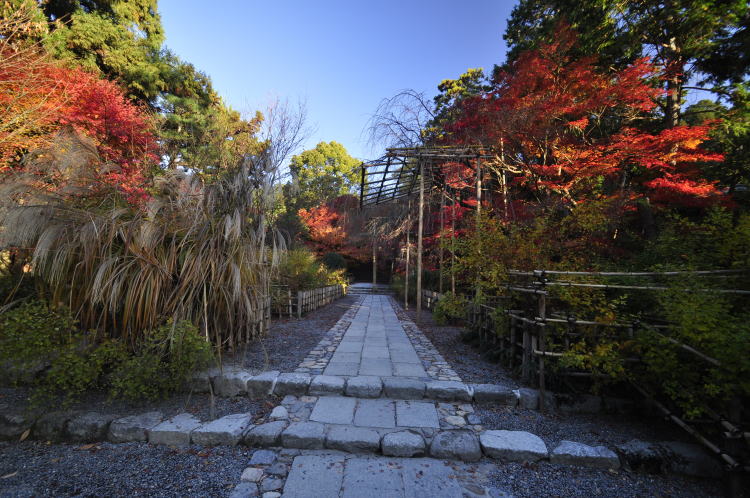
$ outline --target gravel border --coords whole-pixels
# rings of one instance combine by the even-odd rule
[[[699,498],[723,496],[720,483],[716,480],[702,479],[671,475],[666,476],[642,474],[619,471],[605,471],[580,467],[559,466],[543,462],[535,464],[508,463],[496,465],[491,469],[487,469],[490,485],[501,492],[509,493],[516,498],[550,496],[563,498],[614,497],[620,498],[673,497]]]
[[[202,448],[194,446],[179,449],[142,443],[73,445],[65,444],[46,445],[42,442],[27,441],[22,443],[0,443],[0,477],[11,475],[0,480],[0,497],[77,496],[88,497],[111,496],[115,497],[134,496],[182,497],[189,496],[227,496],[235,486],[239,475],[249,462],[253,450],[245,447],[226,447]]]
[[[513,430],[530,432],[540,437],[551,450],[564,440],[574,441],[593,446],[603,445],[611,448],[637,438],[646,441],[682,441],[694,443],[685,433],[675,426],[658,418],[640,419],[630,415],[598,413],[594,414],[576,413],[572,414],[554,413],[544,413],[519,407],[513,408],[477,404],[475,408],[475,415],[480,418],[482,427],[487,430]]]
[[[165,399],[153,401],[136,402],[121,400],[108,400],[105,393],[89,393],[85,397],[65,408],[68,411],[95,412],[106,414],[112,414],[122,417],[154,411],[162,412],[166,418],[185,412],[190,413],[202,421],[211,420],[211,398],[209,394],[201,393],[180,393]],[[226,398],[214,396],[214,412],[215,418],[237,413],[244,413],[249,414],[255,419],[264,417],[274,406],[273,400],[253,400],[245,396]],[[8,407],[16,409],[27,407],[29,403],[29,389],[23,388],[1,388],[0,393],[0,411],[6,411]],[[40,414],[46,411],[56,411],[62,409],[58,404],[47,407],[43,407],[38,410]]]
[[[355,295],[347,295],[327,305],[306,314],[301,319],[295,318],[273,318],[269,332],[264,338],[249,344],[247,348],[239,351],[235,355],[224,359],[228,363],[233,363],[257,372],[272,370],[278,370],[284,372],[292,372],[302,363],[310,351],[316,347],[326,334],[353,305],[357,304],[360,298]]]
[[[477,383],[502,384],[516,389],[520,384],[509,375],[501,365],[484,359],[479,351],[461,341],[460,337],[463,331],[462,327],[437,325],[430,310],[423,309],[420,319],[418,321],[415,309],[403,310],[403,304],[394,298],[393,302],[398,316],[403,315],[414,322],[463,381],[469,383]]]

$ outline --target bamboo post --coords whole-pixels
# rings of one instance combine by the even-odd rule
[[[373,267],[372,274],[372,279],[373,285],[374,287],[377,283],[377,246],[374,239],[373,238],[372,245],[372,263]]]
[[[502,191],[503,195],[504,215],[505,219],[508,220],[508,194],[506,174],[505,168],[504,157],[504,143],[502,137],[500,140],[500,149],[501,161],[503,168],[500,177]]]
[[[421,316],[422,302],[422,262],[423,240],[424,210],[424,162],[420,160],[419,183],[419,208],[417,254],[417,301],[416,305],[417,309],[417,318]]]
[[[455,208],[455,198],[451,198],[452,213],[451,216],[451,293],[454,298],[456,294],[455,275],[455,219],[456,215]]]
[[[544,321],[546,317],[546,295],[541,293],[538,296],[538,315],[540,319],[538,334],[539,338],[539,350],[542,354],[539,357],[539,390],[540,394],[539,399],[539,408],[541,412],[545,412],[545,352],[546,348],[545,337],[545,323]]]
[[[297,315],[298,319],[302,317],[303,307],[304,291],[298,291],[297,294]]]
[[[481,162],[481,158],[477,156],[476,163],[476,199],[477,203],[476,208],[476,227],[477,233],[480,229],[480,224],[482,204],[482,181]],[[478,299],[480,292],[480,273],[478,269],[476,277],[476,285],[475,294]],[[481,259],[481,242],[479,245],[480,257]]]
[[[404,294],[404,309],[409,309],[409,255],[411,252],[411,243],[409,239],[409,234],[411,231],[411,199],[409,202],[409,210],[406,216],[406,274]]]
[[[441,197],[440,210],[440,224],[439,231],[440,235],[439,240],[439,282],[438,291],[441,295],[443,292],[443,261],[444,257],[443,250],[444,219],[445,197],[441,191],[440,199]]]
[[[522,365],[521,363],[522,378],[524,382],[528,382],[530,378],[530,373],[531,367],[530,363],[531,357],[531,341],[527,323],[524,321],[522,324],[523,335],[522,344],[523,351],[522,354]]]

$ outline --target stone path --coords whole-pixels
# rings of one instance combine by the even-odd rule
[[[477,483],[477,474],[463,466],[432,459],[409,459],[361,457],[347,457],[343,455],[311,455],[295,457],[283,491],[283,497],[306,498],[337,497],[354,498],[374,497],[381,498],[401,498],[422,497],[426,498],[486,496],[483,487]]]
[[[368,295],[364,299],[350,325],[336,349],[324,371],[324,375],[343,376],[358,376],[405,377],[424,378],[428,376],[416,351],[400,322],[387,296],[381,295]]]
[[[389,496],[400,497],[457,497],[488,496],[475,469],[459,460],[476,461],[482,456],[477,435],[483,428],[473,418],[472,397],[458,377],[414,324],[397,316],[392,297],[361,291],[360,301],[331,334],[326,336],[297,369],[298,374],[316,374],[307,391],[288,393],[266,423],[255,429],[258,435],[249,437],[256,443],[266,442],[265,446],[281,446],[301,453],[291,461],[284,486],[275,490],[288,498]],[[243,489],[265,491],[245,481],[237,488],[235,496],[242,496]],[[440,436],[440,430],[460,429],[454,438]],[[275,383],[274,392],[284,392],[285,380]],[[442,455],[452,461],[420,458],[428,455]]]

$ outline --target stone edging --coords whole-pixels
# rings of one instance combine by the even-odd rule
[[[388,456],[407,457],[429,456],[440,459],[474,462],[485,456],[503,461],[533,462],[547,459],[554,464],[584,466],[614,470],[622,466],[635,470],[680,472],[684,474],[715,477],[721,473],[721,467],[696,445],[676,442],[650,443],[634,440],[616,447],[617,453],[603,446],[594,447],[565,440],[550,452],[539,436],[523,431],[486,430],[478,434],[464,429],[438,430],[430,433],[404,428],[382,433],[365,427],[279,420],[253,426],[250,414],[233,414],[203,424],[191,414],[183,413],[166,420],[159,411],[121,418],[92,412],[74,414],[63,412],[50,412],[34,420],[21,412],[13,413],[7,411],[0,414],[0,439],[16,440],[29,429],[31,438],[45,440],[66,440],[83,443],[106,441],[114,443],[135,442],[181,446],[192,444],[207,446],[244,444],[251,447],[305,449],[328,449],[354,453],[376,453]]]
[[[362,303],[364,297],[358,296],[357,302],[353,303],[350,307],[341,317],[334,326],[326,332],[323,338],[314,349],[310,351],[295,371],[300,373],[321,374],[328,364],[335,351],[352,322]]]
[[[416,352],[429,376],[438,380],[451,381],[462,381],[459,375],[454,371],[427,337],[421,332],[416,324],[406,315],[404,311],[393,297],[389,295],[389,299],[396,315],[401,323],[402,327],[415,348]]]
[[[190,388],[195,392],[209,392],[209,381],[215,394],[224,397],[230,397],[247,394],[252,397],[260,397],[273,394],[277,396],[334,395],[370,398],[387,397],[398,399],[429,399],[441,401],[490,402],[514,407],[519,404],[522,408],[536,409],[538,405],[538,390],[523,388],[514,390],[502,385],[486,384],[466,384],[461,382],[440,380],[424,381],[416,378],[396,377],[358,376],[353,377],[320,375],[313,375],[298,372],[284,373],[277,371],[268,371],[254,376],[250,371],[242,369],[214,369],[197,374],[190,383]]]

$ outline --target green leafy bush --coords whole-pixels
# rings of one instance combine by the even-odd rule
[[[37,301],[21,304],[0,316],[0,362],[4,365],[3,372],[10,379],[28,371],[38,374],[33,378],[24,378],[33,385],[32,400],[38,404],[49,402],[61,396],[64,403],[70,403],[89,390],[108,390],[112,397],[132,399],[153,399],[170,394],[183,385],[193,371],[204,368],[212,361],[212,347],[190,322],[182,321],[174,324],[170,321],[154,330],[145,333],[143,341],[132,350],[119,340],[100,338],[95,332],[83,332],[76,329],[76,323],[67,310],[52,310],[44,302]]]
[[[53,355],[60,351],[71,343],[76,324],[69,312],[51,310],[45,303],[38,301],[31,301],[20,305],[0,315],[0,361],[4,366],[3,370],[5,375],[12,379],[17,374],[35,368],[42,362],[47,362],[51,360]]]
[[[455,323],[465,319],[468,305],[468,301],[464,296],[458,295],[454,296],[447,294],[438,301],[433,312],[433,317],[437,323],[443,325],[451,323]]]
[[[155,399],[176,391],[187,381],[191,373],[210,364],[212,357],[211,345],[200,335],[198,330],[192,323],[185,321],[174,323],[170,321],[160,327],[145,334],[144,343],[136,354],[129,357],[119,364],[111,375],[111,392],[114,397],[138,400],[142,398]]]
[[[346,261],[342,255],[337,253],[327,253],[323,255],[322,260],[326,267],[332,270],[337,270],[346,269]]]
[[[331,285],[340,284],[344,285],[347,283],[345,269],[331,269],[319,261],[314,253],[307,249],[294,249],[284,253],[279,267],[278,283],[289,287],[292,292],[311,289]]]

